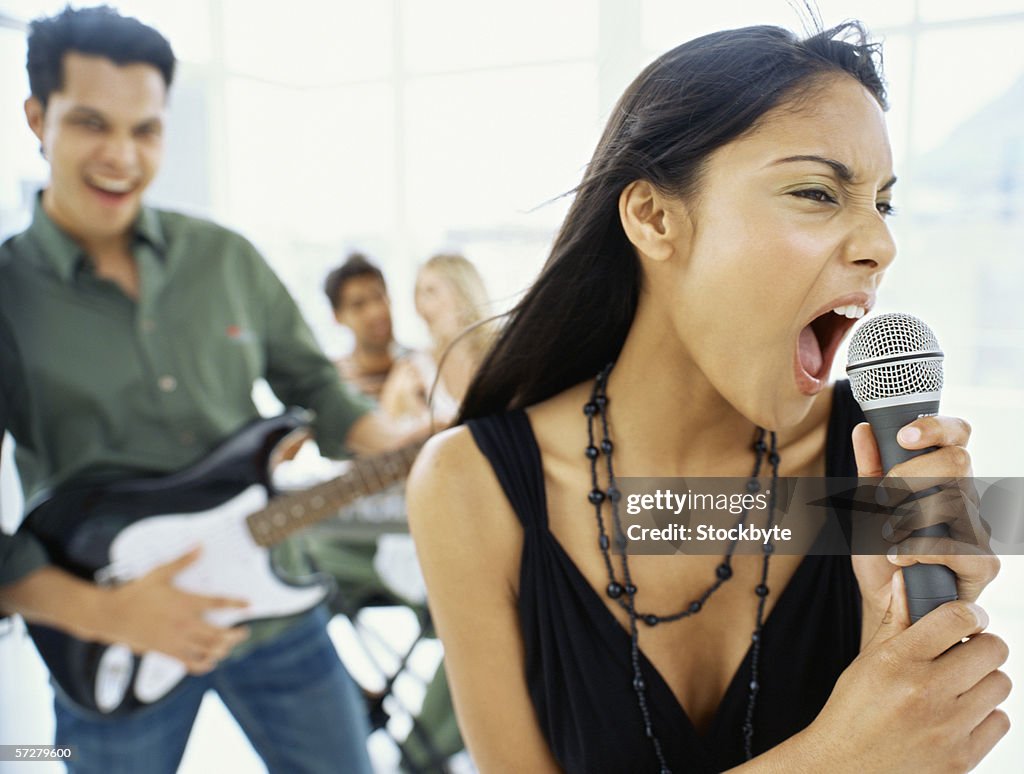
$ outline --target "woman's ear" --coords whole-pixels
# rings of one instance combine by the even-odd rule
[[[681,201],[667,197],[646,180],[638,180],[629,184],[621,193],[619,199],[619,209],[620,219],[627,237],[642,257],[657,261],[666,261],[674,255],[679,247],[680,230],[685,229],[689,238],[689,220],[685,211],[685,206]]]

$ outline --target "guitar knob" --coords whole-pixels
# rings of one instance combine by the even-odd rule
[[[127,646],[117,644],[106,648],[99,660],[95,681],[94,700],[99,711],[106,714],[118,708],[124,699],[129,686],[134,668],[134,655]]]
[[[152,703],[162,698],[184,678],[187,672],[183,663],[167,655],[157,652],[148,652],[142,658],[136,676],[134,687],[135,696],[144,703]]]

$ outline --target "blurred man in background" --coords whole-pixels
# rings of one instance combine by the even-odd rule
[[[404,482],[375,495],[364,497],[341,513],[339,519],[325,522],[310,532],[306,539],[306,550],[319,570],[331,574],[338,588],[331,604],[332,610],[355,621],[362,607],[385,605],[406,605],[415,613],[423,634],[434,637],[425,598],[425,590],[406,525]],[[389,393],[408,393],[411,371],[395,367],[407,364],[415,352],[394,341],[390,300],[382,271],[362,253],[353,253],[325,279],[324,290],[338,323],[351,331],[354,343],[351,352],[334,362],[344,380],[378,403]],[[441,771],[446,761],[463,749],[442,664],[438,667],[408,736],[399,742],[404,769],[415,772]],[[428,421],[429,413],[424,389],[405,402],[413,409],[399,417],[403,423]],[[388,718],[383,701],[385,694],[366,691],[367,704],[374,724],[384,725]],[[383,673],[379,677],[386,682],[393,676]]]
[[[365,395],[378,401],[387,378],[395,364],[410,353],[409,349],[398,344],[394,339],[390,301],[383,273],[361,253],[351,253],[343,264],[331,272],[326,279],[324,289],[338,323],[348,329],[353,335],[354,345],[351,352],[334,362],[342,378]]]

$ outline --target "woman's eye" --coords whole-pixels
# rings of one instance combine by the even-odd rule
[[[878,212],[884,216],[891,216],[896,214],[896,210],[890,202],[879,202],[875,205]]]
[[[793,192],[794,196],[824,203],[836,203],[836,199],[826,191],[818,189],[807,189],[799,191]]]

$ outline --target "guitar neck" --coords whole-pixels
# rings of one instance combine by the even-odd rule
[[[342,475],[303,491],[283,495],[272,500],[267,507],[250,515],[247,519],[249,530],[256,543],[266,547],[273,546],[299,531],[336,515],[338,509],[362,497],[376,493],[404,479],[410,470],[422,443],[417,443],[392,452],[354,460],[352,467]]]

